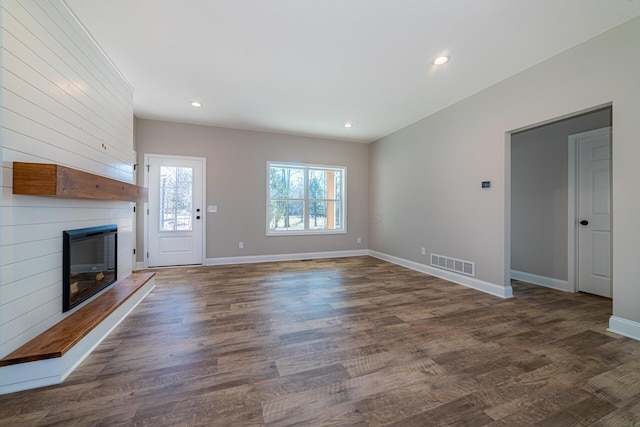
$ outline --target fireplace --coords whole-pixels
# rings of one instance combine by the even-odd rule
[[[117,225],[106,225],[97,227],[63,231],[63,312],[66,312],[117,281]]]

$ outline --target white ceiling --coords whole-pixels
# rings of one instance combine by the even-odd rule
[[[135,89],[134,110],[136,117],[363,142],[374,141],[622,23],[640,15],[640,0],[142,0],[65,0],[68,5]],[[430,61],[441,52],[451,55],[450,63],[437,68]],[[202,102],[200,110],[189,106],[192,99]],[[343,125],[349,121],[355,124],[348,130]]]

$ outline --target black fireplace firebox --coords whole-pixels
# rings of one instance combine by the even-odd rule
[[[112,224],[103,226],[63,231],[63,312],[66,312],[115,282],[117,278],[117,225]]]

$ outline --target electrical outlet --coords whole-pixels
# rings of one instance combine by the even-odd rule
[[[243,249],[244,248],[244,244],[243,242],[239,242],[239,249]]]
[[[426,248],[424,247],[421,248],[421,253],[422,255],[426,255]]]
[[[357,239],[357,243],[360,244],[361,244],[361,239],[359,236]]]

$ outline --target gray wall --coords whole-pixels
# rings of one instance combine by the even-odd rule
[[[568,242],[567,238],[568,194],[568,135],[611,126],[611,109],[607,108],[521,132],[511,135],[511,269],[518,271],[561,280],[567,280],[567,264]]]
[[[135,128],[138,161],[142,166],[145,153],[205,157],[207,162],[207,205],[217,205],[218,213],[206,213],[207,236],[206,255],[208,259],[233,257],[352,250],[362,250],[368,248],[368,145],[277,134],[227,129],[205,126],[137,119]],[[266,161],[296,162],[347,167],[347,234],[303,236],[266,236]],[[138,255],[144,254],[144,244],[139,233]],[[141,231],[144,226],[141,217],[137,226]],[[244,242],[244,249],[238,249],[238,241]],[[144,183],[144,176],[139,174],[138,183]],[[138,170],[142,173],[147,169],[142,167]],[[363,240],[357,244],[358,236]]]
[[[613,116],[613,304],[614,316],[640,323],[640,288],[637,284],[637,261],[640,257],[640,224],[637,220],[640,202],[637,184],[640,180],[640,145],[638,127],[640,111],[640,18],[631,21],[520,73],[372,144],[370,151],[370,206],[369,249],[425,264],[429,261],[418,250],[422,245],[430,252],[476,262],[477,278],[490,283],[507,286],[510,278],[510,199],[511,149],[509,133],[612,103]],[[479,186],[482,180],[492,180],[493,188],[484,190]]]

